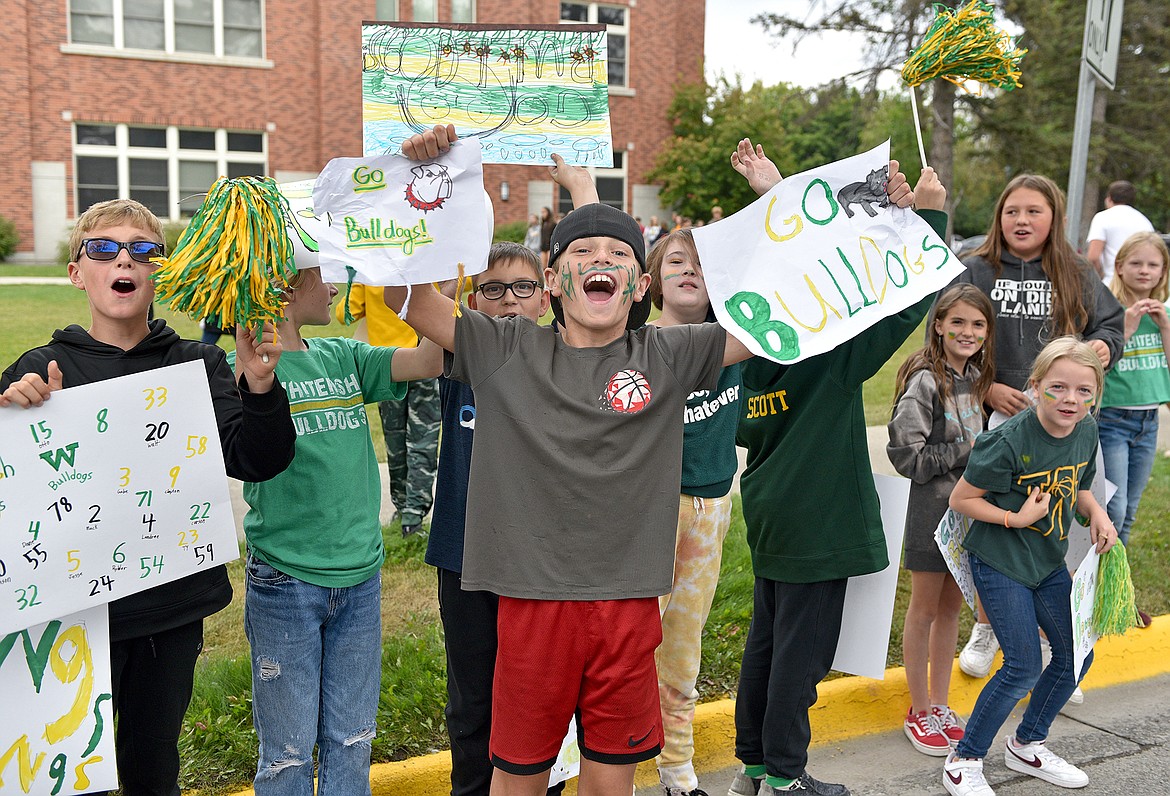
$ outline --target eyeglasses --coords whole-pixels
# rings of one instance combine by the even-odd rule
[[[122,242],[104,238],[91,238],[82,240],[82,245],[78,252],[78,259],[83,252],[91,259],[97,261],[110,261],[115,260],[121,250],[125,249],[131,258],[137,262],[150,264],[151,259],[164,256],[165,252],[163,244],[150,241],[142,241]]]
[[[531,280],[519,280],[510,283],[498,282],[487,282],[479,285],[476,289],[486,300],[498,300],[503,298],[509,289],[518,300],[532,297],[536,292],[539,285],[537,281]]]

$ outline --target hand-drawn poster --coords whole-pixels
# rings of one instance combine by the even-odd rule
[[[1100,555],[1091,547],[1074,573],[1070,602],[1073,625],[1074,659],[1074,671],[1079,681],[1085,660],[1092,651],[1099,636],[1094,632],[1092,620]]]
[[[107,607],[103,605],[0,637],[0,691],[4,696],[4,720],[0,728],[0,793],[39,796],[100,792],[117,788]]]
[[[474,137],[483,141],[484,163],[549,164],[552,153],[558,153],[571,165],[611,167],[613,154],[608,110],[607,39],[605,25],[503,26],[365,22],[362,29],[362,82],[364,153],[371,156],[398,152],[405,138],[439,124],[454,124],[461,138]]]
[[[570,722],[567,734],[563,740],[559,753],[550,771],[549,784],[550,788],[571,778],[578,776],[580,771],[580,752],[577,735],[577,725],[574,717]]]
[[[882,571],[848,579],[840,636],[832,668],[839,671],[877,679],[884,679],[897,583],[910,484],[908,479],[875,474],[874,479],[878,494],[890,565]]]
[[[934,537],[950,573],[959,587],[965,601],[974,613],[976,610],[976,591],[970,565],[969,556],[963,544],[970,525],[970,519],[949,508],[944,514],[935,532]]]
[[[322,277],[343,282],[349,267],[357,273],[355,281],[368,285],[408,285],[455,278],[461,263],[466,276],[485,270],[492,232],[490,213],[486,211],[479,143],[473,139],[457,141],[446,154],[432,160],[413,161],[397,154],[360,158],[337,158],[329,162],[316,180],[312,198],[313,212],[329,226],[319,241]]]
[[[871,151],[786,178],[745,210],[693,231],[716,319],[757,355],[786,364],[829,351],[881,320],[947,285],[964,267],[924,220],[910,210],[889,205],[884,187],[888,175],[889,141]]]
[[[58,391],[41,408],[0,408],[0,634],[5,634],[157,586],[239,557],[224,463],[204,363],[200,360]]]

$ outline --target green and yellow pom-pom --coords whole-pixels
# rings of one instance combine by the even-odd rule
[[[1097,580],[1092,619],[1093,630],[1100,636],[1123,634],[1136,625],[1135,594],[1125,546],[1119,541],[1115,546],[1101,556],[1098,563]]]
[[[157,300],[195,319],[209,319],[222,329],[238,324],[251,329],[267,322],[275,322],[283,317],[282,291],[295,273],[292,245],[283,211],[284,201],[274,180],[264,177],[244,177],[233,179],[221,178],[214,184],[169,257],[163,258],[154,276]]]
[[[981,0],[973,0],[958,10],[935,4],[936,19],[926,34],[922,43],[907,60],[902,69],[902,77],[909,86],[916,86],[936,78],[942,78],[961,87],[965,81],[972,80],[1009,91],[1020,86],[1020,62],[1027,51],[1016,47],[1014,40],[995,24],[992,5]]]

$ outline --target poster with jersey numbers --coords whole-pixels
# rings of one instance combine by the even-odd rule
[[[0,613],[0,634],[5,634],[133,594],[239,557],[223,458],[204,363],[200,360],[54,392],[41,408],[0,408]]]
[[[79,613],[49,621],[0,638],[0,691],[3,695],[4,720],[0,725],[0,794],[25,794],[29,796],[54,796],[114,790],[117,786],[107,606],[99,605]]]

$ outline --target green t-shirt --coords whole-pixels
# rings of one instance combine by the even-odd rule
[[[973,486],[987,491],[985,498],[1000,509],[1016,512],[1023,506],[1029,492],[1036,486],[1052,495],[1048,516],[1025,528],[1007,528],[1002,525],[973,520],[963,546],[994,569],[1030,588],[1035,588],[1058,567],[1064,567],[1068,533],[1081,484],[1087,490],[1095,475],[1095,460],[1098,441],[1097,424],[1091,415],[1087,416],[1064,438],[1053,437],[1044,430],[1032,406],[976,439],[963,477]]]
[[[284,472],[266,482],[244,484],[244,496],[250,507],[243,523],[252,554],[284,573],[322,587],[341,588],[364,582],[378,571],[384,557],[379,517],[381,493],[379,475],[364,404],[405,397],[406,385],[392,381],[391,362],[395,349],[343,338],[310,338],[307,351],[285,351],[280,357],[275,374],[287,392],[297,437],[294,461]]]
[[[1170,400],[1170,377],[1162,337],[1156,323],[1147,315],[1142,317],[1135,332],[1126,343],[1122,357],[1106,375],[1102,407],[1130,407],[1153,406]]]

